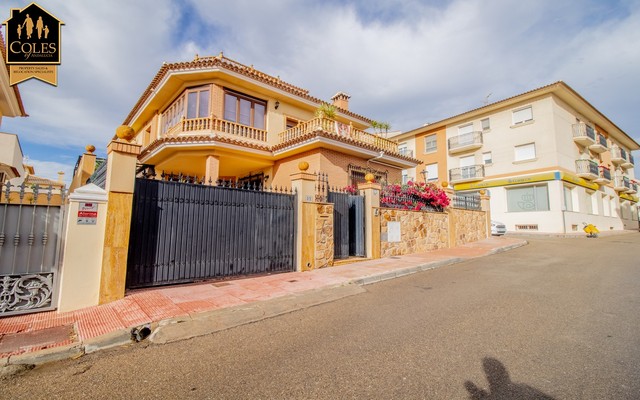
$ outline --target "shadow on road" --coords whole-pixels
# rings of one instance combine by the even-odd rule
[[[469,400],[492,400],[515,399],[529,400],[530,399],[539,399],[554,400],[554,398],[532,387],[525,384],[512,382],[507,369],[500,361],[494,358],[486,357],[483,360],[483,367],[489,386],[489,390],[480,389],[477,385],[470,381],[466,381],[464,385],[469,394]]]

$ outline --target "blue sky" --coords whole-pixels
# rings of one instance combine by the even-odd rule
[[[36,2],[65,22],[62,33],[62,61],[57,88],[32,79],[19,85],[29,118],[3,119],[2,131],[19,134],[24,153],[40,175],[56,178],[56,171],[64,170],[69,180],[75,161],[87,143],[96,145],[99,155],[105,155],[106,145],[162,64],[193,59],[194,55],[214,55],[222,51],[229,57],[311,91],[314,96],[327,100],[339,90],[351,94],[350,110],[391,124],[394,130],[407,130],[481,106],[487,95],[494,102],[562,79],[632,137],[640,142],[639,108],[640,102],[640,0],[603,1],[599,0],[540,0],[528,2],[500,0],[371,0],[329,1],[293,0],[232,1],[202,0],[43,0]],[[11,8],[24,8],[30,1],[7,0],[0,9],[8,19]]]

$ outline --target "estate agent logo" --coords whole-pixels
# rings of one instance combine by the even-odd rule
[[[56,86],[57,82],[57,67],[61,62],[60,47],[61,27],[64,23],[34,2],[22,9],[11,9],[11,17],[4,22],[6,29],[7,42],[6,47],[6,62],[9,66],[10,74],[10,84],[13,85],[32,78],[38,79]]]

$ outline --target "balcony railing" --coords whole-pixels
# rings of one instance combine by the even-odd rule
[[[596,138],[596,142],[588,147],[590,150],[598,153],[602,153],[608,150],[607,140],[603,134],[597,133]]]
[[[638,191],[638,186],[637,182],[633,181],[631,181],[630,184],[630,188],[628,192],[628,193],[633,194],[637,193]]]
[[[351,125],[343,124],[332,119],[321,117],[317,117],[308,121],[302,123],[279,134],[279,144],[290,142],[317,131],[323,131],[337,136],[351,139],[357,142],[375,147],[386,152],[399,153],[398,148],[398,143],[355,128]]]
[[[614,190],[622,192],[626,192],[630,190],[631,186],[631,184],[629,178],[625,176],[617,175],[614,178]]]
[[[599,177],[598,164],[591,160],[585,159],[575,161],[577,174],[581,177],[590,180],[594,180]]]
[[[404,148],[402,148],[398,150],[398,152],[400,155],[413,158],[414,154],[413,150]]]
[[[267,139],[267,131],[253,127],[211,117],[202,118],[183,119],[166,131],[166,136],[172,136],[187,133],[220,133],[236,137],[253,140],[266,143]]]
[[[611,148],[611,161],[616,164],[622,164],[626,162],[627,162],[627,152],[622,148],[616,145]]]
[[[482,132],[476,131],[452,137],[448,139],[449,154],[461,153],[460,152],[475,150],[483,146],[483,139]]]
[[[627,157],[626,161],[623,161],[621,165],[623,167],[628,169],[629,168],[633,168],[634,166],[634,157],[630,154],[632,153],[627,153]]]
[[[474,165],[470,166],[455,168],[449,170],[449,178],[452,183],[457,182],[465,182],[481,180],[484,178],[484,165]]]
[[[584,123],[578,123],[573,125],[573,138],[575,142],[580,144],[584,146],[590,146],[596,142],[596,134],[594,128]]]
[[[609,183],[611,180],[611,173],[609,168],[600,165],[599,170],[598,178],[593,181],[597,183],[605,184]]]

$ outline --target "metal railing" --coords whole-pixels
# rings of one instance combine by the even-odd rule
[[[611,156],[612,160],[615,159],[619,159],[628,160],[627,156],[627,152],[622,148],[618,146],[613,146],[611,149]]]
[[[478,211],[481,210],[481,201],[480,196],[476,195],[465,195],[455,194],[450,197],[452,206],[454,208],[470,210],[474,210]]]
[[[86,183],[92,183],[98,186],[103,189],[105,189],[106,182],[107,168],[108,160],[103,158],[98,158],[100,159],[96,159],[96,164],[98,165],[91,176]]]
[[[399,148],[398,152],[400,155],[413,158],[414,154],[413,150],[404,148],[400,149]]]
[[[454,150],[463,147],[473,145],[483,145],[483,139],[482,132],[475,131],[468,133],[452,137],[448,139],[448,146],[450,150]]]
[[[614,178],[614,187],[615,189],[619,189],[623,188],[625,189],[629,189],[631,188],[631,184],[629,178],[625,176],[617,175]]]
[[[211,117],[183,119],[168,129],[165,135],[168,136],[177,135],[182,133],[186,133],[204,131],[208,131],[212,133],[221,133],[236,137],[264,142],[267,142],[267,133],[265,130],[220,119],[210,116]]]
[[[594,128],[584,123],[578,123],[572,125],[573,129],[573,136],[574,138],[587,136],[588,137],[594,141],[596,140],[596,134]]]
[[[592,174],[599,177],[598,164],[592,160],[584,159],[581,160],[575,160],[576,168],[576,172],[579,174]]]
[[[387,152],[398,153],[398,143],[378,136],[328,118],[322,117],[317,117],[301,123],[294,127],[279,133],[279,143],[281,144],[293,141],[308,134],[318,131],[323,131],[341,137],[349,138],[361,143],[370,145]]]
[[[599,176],[609,181],[611,181],[611,172],[609,168],[605,167],[601,166],[603,167],[600,167]]]
[[[596,142],[602,146],[606,148],[608,148],[607,140],[605,136],[599,133],[598,132]]]
[[[455,168],[449,170],[449,178],[451,182],[472,179],[480,179],[484,178],[484,165],[473,165],[470,166]]]

